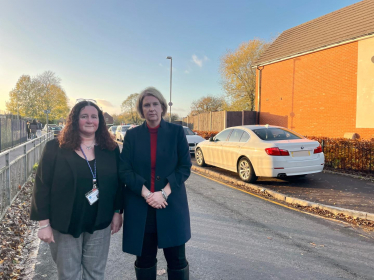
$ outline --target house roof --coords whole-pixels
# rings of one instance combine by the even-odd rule
[[[255,65],[262,65],[289,58],[289,57],[324,48],[351,40],[374,34],[374,0],[364,0],[362,1],[325,15],[287,30],[282,33],[269,47],[256,62]]]

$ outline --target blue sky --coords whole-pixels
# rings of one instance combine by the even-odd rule
[[[71,101],[77,98],[91,98],[98,99],[104,110],[110,113],[120,113],[120,103],[129,95],[150,86],[158,88],[169,102],[170,62],[166,57],[173,56],[173,64],[172,111],[184,117],[189,113],[191,102],[205,95],[224,95],[219,68],[220,58],[228,50],[234,50],[243,42],[256,38],[267,40],[273,39],[285,30],[359,1],[355,0],[208,0],[181,1],[177,0],[68,1],[24,0],[0,0],[0,110],[4,110],[10,91],[15,85],[19,77],[24,74],[35,76],[47,70],[55,72],[62,80],[62,85]]]

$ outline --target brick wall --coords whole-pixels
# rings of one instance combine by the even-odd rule
[[[374,129],[356,129],[357,71],[358,42],[354,42],[280,62],[264,66],[262,71],[260,117],[260,124],[280,125],[296,131],[304,135],[335,137],[343,137],[346,132],[356,132],[363,138],[369,138],[374,137]]]

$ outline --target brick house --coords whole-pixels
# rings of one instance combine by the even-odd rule
[[[104,119],[105,121],[107,126],[112,126],[114,122],[113,117],[106,112],[103,113]]]
[[[368,139],[374,137],[374,0],[364,0],[285,31],[279,36],[263,54],[255,64],[257,77],[256,84],[256,109],[259,113],[259,124],[267,124],[280,125],[296,131],[304,135],[315,136],[342,137],[347,133],[357,133],[363,138]]]

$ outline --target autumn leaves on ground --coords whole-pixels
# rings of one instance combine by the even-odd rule
[[[36,251],[38,243],[35,237],[36,237],[37,224],[29,220],[29,211],[30,207],[32,190],[35,174],[32,174],[28,181],[4,216],[0,223],[0,249],[0,279],[10,279],[14,280],[19,279],[28,279],[29,273],[32,268],[31,261],[31,254]]]

